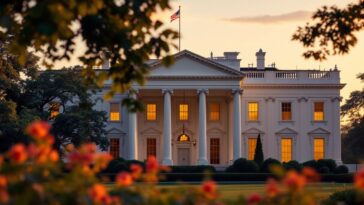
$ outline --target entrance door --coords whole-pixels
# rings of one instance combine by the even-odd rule
[[[178,165],[189,165],[190,163],[190,149],[188,148],[178,148]]]

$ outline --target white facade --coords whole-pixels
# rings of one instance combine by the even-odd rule
[[[182,165],[211,164],[223,166],[230,164],[233,160],[241,157],[248,158],[254,141],[260,133],[265,158],[286,159],[296,160],[302,162],[312,159],[316,156],[333,159],[341,163],[340,114],[340,89],[344,86],[340,82],[340,78],[338,69],[327,71],[299,70],[281,70],[265,67],[263,51],[256,52],[259,68],[240,68],[240,60],[236,58],[238,52],[226,52],[224,57],[215,57],[205,58],[186,50],[175,54],[175,64],[166,69],[159,61],[150,62],[150,73],[144,86],[133,86],[137,93],[134,97],[149,105],[148,111],[136,114],[127,112],[126,108],[121,106],[121,101],[127,95],[117,95],[110,101],[103,101],[103,91],[94,96],[96,104],[94,109],[107,111],[110,117],[108,124],[109,138],[112,139],[110,150],[113,154],[128,159],[146,160],[148,154],[154,154],[160,162],[167,165]],[[115,121],[111,120],[111,113],[120,112]],[[179,140],[182,133],[187,135],[187,141]],[[188,112],[181,108],[181,104],[188,105]],[[186,112],[188,116],[188,120],[180,120],[186,117]],[[107,82],[105,90],[111,85]]]

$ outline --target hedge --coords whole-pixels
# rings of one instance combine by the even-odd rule
[[[216,172],[216,170],[214,166],[208,165],[197,165],[193,166],[170,166],[171,170],[170,172],[173,173],[195,173]]]

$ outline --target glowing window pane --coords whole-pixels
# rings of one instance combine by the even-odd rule
[[[251,121],[258,121],[259,108],[259,104],[256,102],[249,102],[248,105],[248,120]]]
[[[109,152],[111,156],[113,156],[114,159],[116,159],[120,157],[120,140],[117,138],[112,138],[111,140],[110,138],[110,143]]]
[[[291,120],[292,118],[291,103],[287,102],[289,103],[282,103],[281,107],[282,111],[282,120]]]
[[[184,134],[183,134],[179,136],[178,141],[181,142],[185,142],[190,141],[190,139],[188,135]]]
[[[281,141],[281,161],[283,162],[287,162],[292,160],[292,139],[288,138],[282,138]]]
[[[323,121],[324,119],[324,102],[315,102],[314,105],[314,121]]]
[[[180,104],[179,107],[179,119],[182,121],[187,121],[188,119],[188,104]]]
[[[120,107],[119,103],[110,103],[110,121],[120,121]]]
[[[314,141],[314,158],[315,160],[324,159],[325,140],[322,138],[315,138]]]
[[[220,164],[220,142],[219,138],[211,138],[210,141],[210,164]]]
[[[154,156],[156,157],[157,148],[156,147],[157,143],[156,142],[156,138],[147,138],[147,157],[150,156]]]
[[[218,103],[211,103],[210,106],[210,120],[215,121],[221,120],[220,119],[220,107]]]
[[[51,103],[49,108],[50,114],[50,118],[52,119],[56,117],[58,114],[59,116],[60,110],[59,112],[60,108],[60,104],[55,102]]]
[[[253,160],[254,158],[255,151],[257,142],[257,139],[255,138],[249,138],[248,141],[248,160]]]
[[[156,113],[157,109],[156,111],[156,104],[147,104],[147,120],[150,121],[155,121],[157,117],[155,116],[157,116]]]

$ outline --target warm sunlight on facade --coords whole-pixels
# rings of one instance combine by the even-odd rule
[[[248,141],[248,160],[253,160],[254,158],[255,152],[257,141],[257,139],[255,138],[249,138]]]
[[[156,104],[147,104],[147,120],[150,121],[155,121],[157,118],[156,108]]]
[[[259,104],[256,102],[249,102],[248,105],[248,120],[251,121],[258,121],[259,108]]]
[[[290,138],[282,138],[281,141],[281,161],[284,162],[288,162],[292,160],[292,139]]]
[[[325,142],[323,138],[315,138],[314,141],[314,160],[324,159],[324,153],[325,147],[324,149],[325,143]]]
[[[314,121],[323,121],[324,119],[324,102],[314,102]]]
[[[110,121],[120,121],[120,104],[118,103],[110,103]]]
[[[188,119],[188,104],[180,104],[179,107],[179,119],[182,121],[187,121]]]

